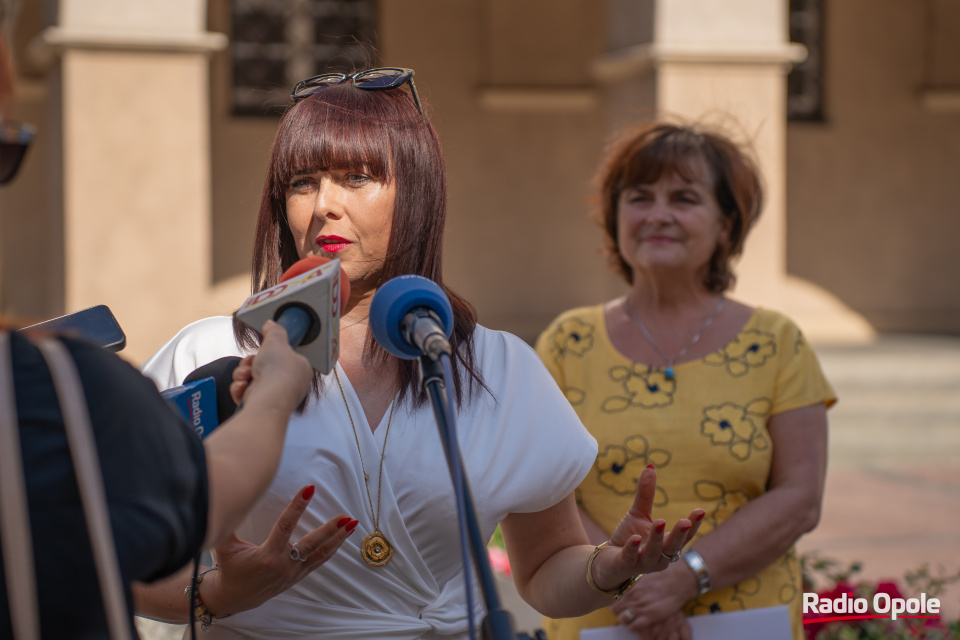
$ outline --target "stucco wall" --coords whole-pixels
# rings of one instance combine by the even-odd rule
[[[960,251],[956,251],[960,222],[960,110],[936,112],[923,108],[923,90],[930,85],[960,78],[960,51],[947,56],[952,40],[936,30],[937,23],[960,23],[960,4],[907,2],[899,0],[845,0],[826,3],[826,122],[788,126],[788,271],[830,290],[879,330],[960,332],[960,287],[955,286],[960,269]],[[931,6],[942,11],[939,16],[926,13]]]
[[[11,118],[32,124],[37,128],[37,133],[14,181],[0,188],[0,312],[13,315],[27,322],[43,320],[63,313],[63,279],[62,176],[60,157],[60,116],[56,91],[58,68],[43,70],[32,64],[27,53],[29,44],[44,28],[44,17],[39,3],[28,2],[23,4],[10,46],[20,78]]]
[[[624,289],[600,257],[601,236],[587,216],[590,181],[608,131],[621,123],[623,112],[612,118],[608,105],[628,94],[637,105],[651,105],[656,95],[652,81],[598,87],[589,66],[609,47],[646,41],[650,24],[617,30],[591,0],[568,0],[558,12],[549,0],[393,0],[380,4],[380,49],[385,63],[412,67],[444,144],[449,169],[450,213],[445,251],[448,281],[477,305],[483,323],[531,338],[562,309],[609,299]],[[908,3],[897,0],[848,0],[827,3],[826,123],[790,125],[787,148],[788,272],[826,288],[881,329],[959,331],[960,292],[950,281],[960,266],[960,253],[953,249],[960,222],[953,214],[960,195],[960,112],[925,110],[923,87],[960,83],[960,36],[947,27],[960,24],[960,6],[953,0]],[[41,125],[41,132],[18,181],[0,194],[3,310],[46,317],[65,312],[64,249],[62,183],[58,122],[83,116],[60,113],[58,63],[27,72],[17,116]],[[196,267],[215,299],[202,314],[232,310],[245,297],[255,215],[276,119],[231,116],[229,108],[229,58],[220,52],[214,56],[210,79],[210,218],[200,214],[196,224],[209,225],[211,253]],[[187,320],[164,315],[172,327],[147,336],[143,326],[128,326],[140,354],[150,352]],[[229,33],[229,0],[210,0],[207,29]],[[25,11],[16,44],[19,52],[44,26],[39,16]],[[628,18],[649,15],[650,2],[607,4]],[[203,148],[202,115],[194,116],[197,142]],[[148,56],[132,51],[130,64],[137,70]],[[202,73],[204,62],[188,63],[192,74]],[[760,257],[762,247],[747,245],[751,256]],[[930,6],[941,14],[931,22]],[[191,99],[203,101],[201,87]],[[189,26],[202,27],[194,15]]]
[[[230,112],[230,62],[228,50],[213,54],[210,79],[212,157],[212,276],[215,284],[232,279],[248,279],[255,223],[271,145],[279,121],[279,117],[235,117]],[[208,28],[214,32],[231,33],[228,0],[210,0]],[[249,287],[236,287],[240,296],[249,292]],[[238,307],[242,299],[235,302]]]
[[[592,101],[590,64],[603,47],[604,16],[590,0],[569,0],[560,13],[549,0],[473,2],[471,10],[463,10],[463,3],[408,1],[384,4],[384,50],[388,57],[415,68],[426,86],[444,145],[449,170],[450,212],[444,259],[450,282],[477,306],[482,323],[532,339],[556,313],[573,305],[604,300],[618,284],[609,275],[599,254],[600,234],[587,215],[590,179],[600,154],[604,129],[598,101]]]

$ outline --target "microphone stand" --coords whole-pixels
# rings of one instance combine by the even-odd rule
[[[512,618],[508,612],[502,608],[496,589],[485,542],[481,535],[474,503],[464,471],[456,434],[455,416],[446,390],[443,357],[447,357],[446,364],[449,369],[450,356],[445,354],[435,360],[426,355],[419,356],[421,386],[427,392],[433,407],[456,493],[461,526],[465,517],[470,549],[476,567],[487,614],[482,623],[481,635],[484,640],[516,640],[530,637],[525,634],[517,635],[514,631]],[[468,593],[471,586],[468,581],[466,586]],[[468,610],[468,614],[472,619],[473,612]]]

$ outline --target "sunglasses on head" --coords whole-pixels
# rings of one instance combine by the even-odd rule
[[[370,91],[393,89],[409,83],[413,99],[419,112],[423,116],[423,110],[413,80],[414,73],[412,69],[387,67],[370,69],[353,74],[335,73],[325,73],[304,80],[296,84],[291,93],[291,97],[295,102],[311,95],[329,86],[343,83],[351,80],[357,88]]]
[[[0,122],[0,185],[10,182],[18,171],[26,151],[36,131],[34,126],[28,124],[8,120]]]

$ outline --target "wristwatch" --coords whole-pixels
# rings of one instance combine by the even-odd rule
[[[702,557],[696,550],[691,549],[683,552],[682,557],[694,575],[697,581],[699,591],[698,595],[702,595],[712,589],[712,582],[706,565]]]

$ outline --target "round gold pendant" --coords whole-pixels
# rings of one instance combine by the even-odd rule
[[[382,533],[377,530],[365,537],[361,544],[361,553],[364,560],[369,564],[373,566],[382,566],[388,563],[392,557],[393,553],[393,548]]]

